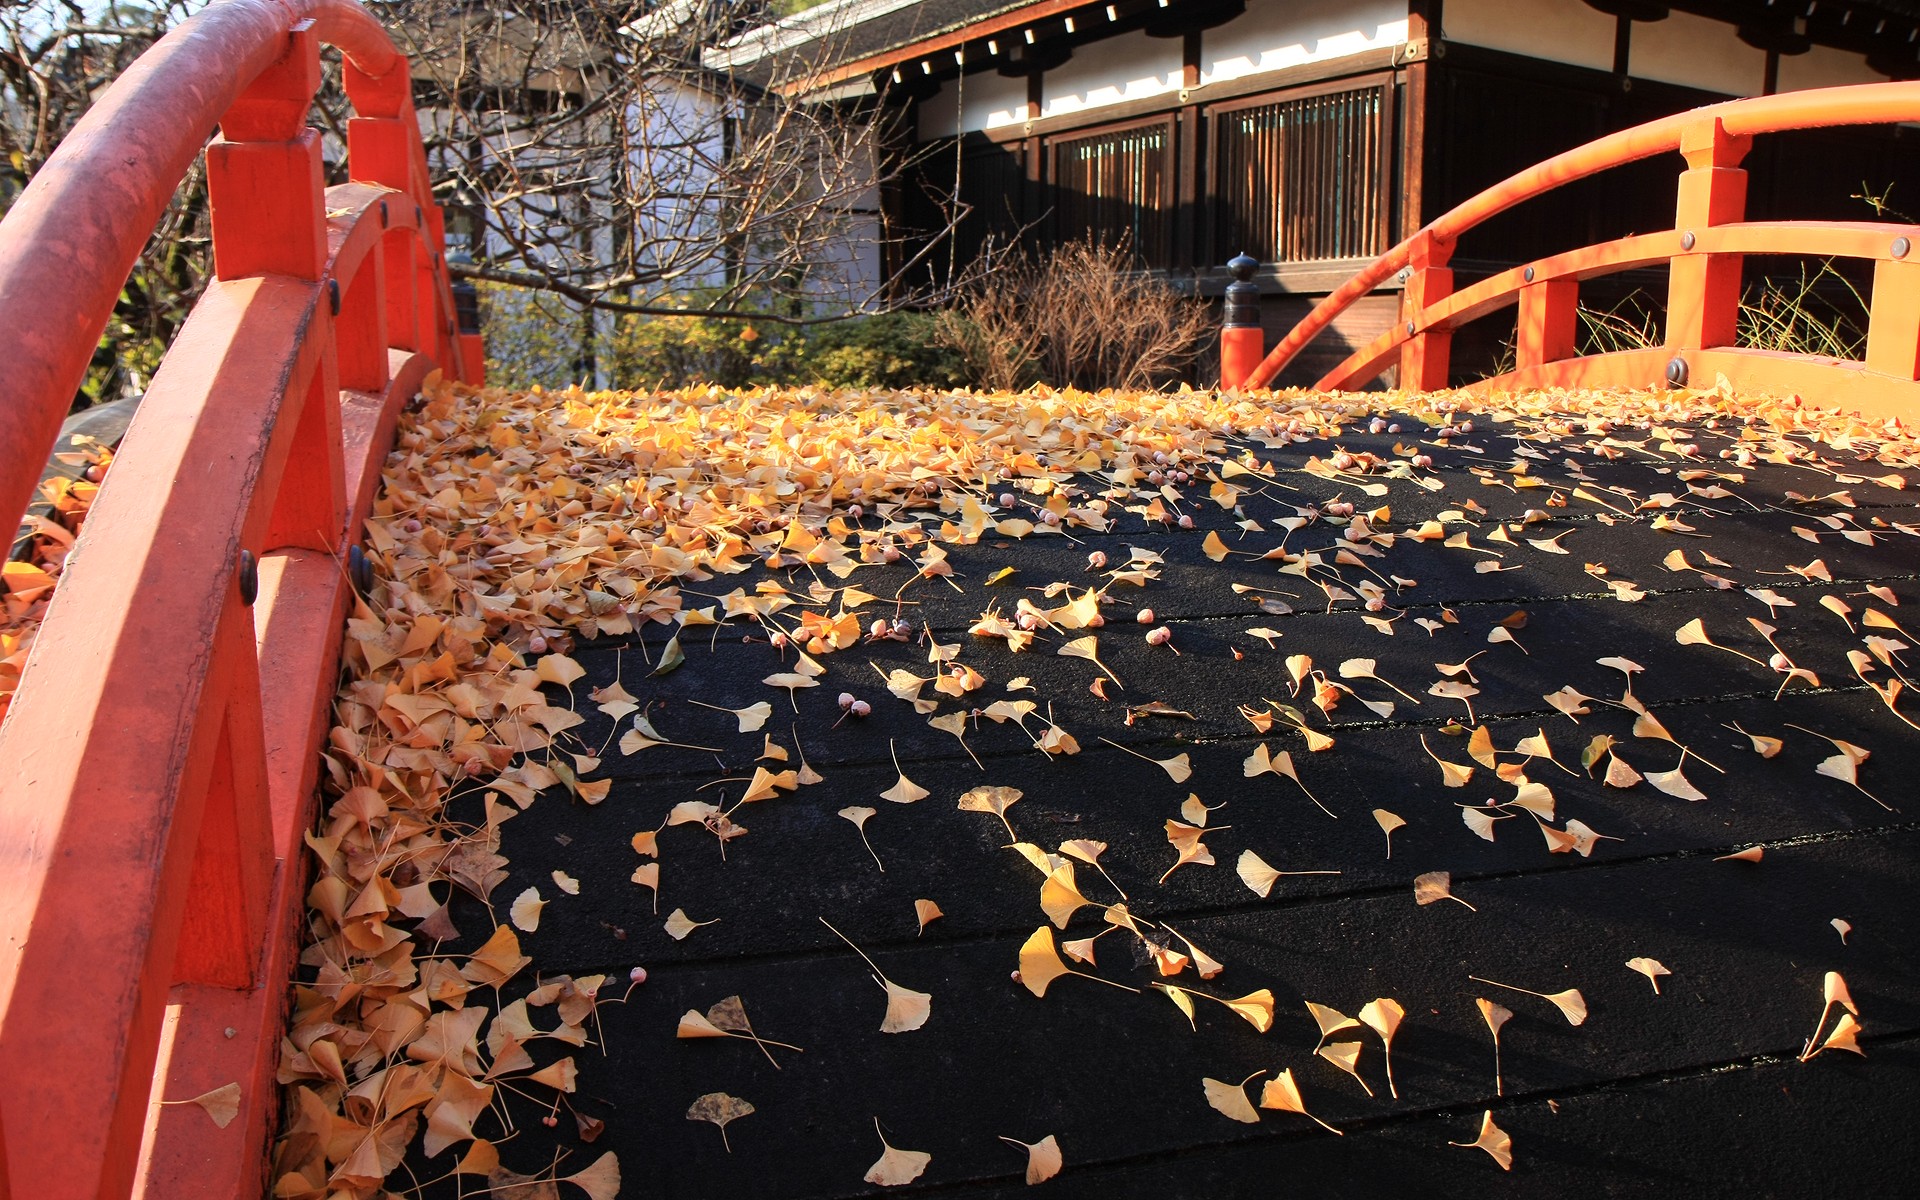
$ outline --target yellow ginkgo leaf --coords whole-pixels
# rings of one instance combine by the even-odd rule
[[[664,926],[666,934],[677,941],[683,940],[697,928],[718,923],[718,918],[706,921],[697,921],[690,918],[682,908],[676,908],[669,916]]]
[[[1502,1026],[1514,1016],[1511,1011],[1496,1003],[1483,998],[1476,998],[1475,1003],[1491,1033],[1494,1049],[1496,1080],[1496,1095],[1504,1095],[1501,1067],[1501,1046],[1500,1033]]]
[[[1645,957],[1636,957],[1624,963],[1628,968],[1644,975],[1648,978],[1656,995],[1660,994],[1659,977],[1671,973],[1666,967],[1656,960]]]
[[[1318,1048],[1316,1052],[1319,1056],[1349,1074],[1361,1085],[1367,1096],[1371,1098],[1373,1094],[1370,1087],[1361,1076],[1358,1069],[1358,1061],[1363,1045],[1361,1041],[1350,1041],[1327,1044]]]
[[[239,1084],[235,1082],[216,1088],[197,1096],[183,1100],[159,1102],[164,1106],[193,1105],[200,1107],[219,1129],[226,1129],[238,1115],[243,1094]]]
[[[906,988],[887,979],[868,955],[822,916],[819,920],[838,938],[849,946],[866,964],[872,971],[874,981],[882,987],[887,997],[887,1003],[880,1032],[893,1033],[913,1031],[922,1027],[930,1017],[931,995]]]
[[[1482,1127],[1476,1140],[1471,1142],[1450,1142],[1451,1145],[1485,1150],[1503,1170],[1510,1171],[1512,1163],[1511,1138],[1495,1124],[1489,1110],[1484,1113]]]
[[[1553,994],[1542,993],[1521,987],[1502,983],[1469,974],[1470,979],[1505,989],[1535,996],[1547,1000],[1555,1005],[1571,1025],[1579,1026],[1587,1019],[1588,1011],[1582,994],[1576,989],[1569,989]]]
[[[1208,1104],[1223,1115],[1235,1121],[1248,1124],[1259,1124],[1259,1115],[1244,1090],[1247,1082],[1265,1073],[1264,1069],[1255,1072],[1237,1084],[1223,1082],[1209,1077],[1202,1080],[1203,1090]]]
[[[1391,1067],[1391,1043],[1404,1016],[1404,1010],[1400,1004],[1391,998],[1378,998],[1363,1006],[1358,1013],[1359,1020],[1377,1033],[1382,1041],[1387,1076],[1392,1097],[1398,1098]]]
[[[1392,835],[1398,829],[1405,826],[1407,822],[1397,814],[1383,808],[1375,808],[1372,814],[1386,838],[1387,852],[1386,857],[1390,860],[1392,856]]]
[[[722,1134],[723,1144],[730,1154],[730,1143],[727,1132],[727,1125],[732,1121],[753,1113],[756,1109],[750,1102],[727,1094],[715,1092],[698,1097],[689,1108],[686,1115],[688,1120],[709,1122],[715,1124]]]
[[[1000,818],[1007,830],[1010,840],[1015,843],[1019,842],[1006,815],[1008,809],[1024,795],[1020,789],[1004,786],[974,788],[961,795],[958,802],[959,811],[990,813]],[[1051,868],[1045,868],[1042,873],[1050,873]]]
[[[894,763],[898,777],[896,783],[890,788],[880,793],[881,797],[898,804],[911,804],[927,797],[931,793],[912,782],[899,767],[897,756],[893,749],[893,744],[890,739],[889,745],[890,753],[894,753]]]
[[[884,873],[885,869],[866,834],[865,827],[866,822],[877,814],[877,810],[867,806],[849,806],[838,810],[837,815],[847,820],[856,826],[863,842],[880,871]]]
[[[1197,1016],[1192,994],[1186,989],[1159,982],[1155,982],[1149,985],[1152,989],[1166,995],[1187,1018],[1191,1028],[1197,1030]]]
[[[1300,1092],[1289,1068],[1273,1079],[1268,1080],[1263,1087],[1260,1107],[1270,1109],[1293,1112],[1307,1117],[1336,1135],[1340,1135],[1344,1132],[1306,1111]]]
[[[914,903],[919,929],[923,933],[928,924],[944,915],[938,904],[930,899],[916,899]]]
[[[1420,736],[1420,743],[1428,755],[1442,770],[1444,787],[1455,788],[1465,786],[1471,779],[1474,773],[1474,768],[1448,761],[1439,757],[1428,744],[1424,735]]]
[[[1359,1023],[1354,1018],[1330,1007],[1306,1000],[1305,1005],[1319,1028],[1320,1036],[1313,1049],[1317,1051],[1331,1033],[1348,1028],[1358,1028]]]
[[[1075,911],[1092,903],[1078,891],[1072,863],[1065,863],[1049,874],[1042,886],[1040,894],[1040,904],[1043,911],[1057,928],[1064,929]]]
[[[1424,906],[1443,900],[1453,900],[1472,910],[1477,911],[1470,903],[1453,895],[1451,891],[1451,872],[1437,871],[1418,875],[1414,882],[1414,891],[1417,904]]]
[[[1049,1135],[1035,1143],[1025,1143],[1003,1135],[1000,1140],[1025,1149],[1028,1155],[1025,1177],[1026,1184],[1030,1186],[1045,1182],[1059,1173],[1063,1165],[1063,1158],[1055,1135]]]
[[[586,1191],[590,1200],[613,1200],[618,1195],[622,1182],[617,1157],[614,1152],[608,1151],[583,1170],[560,1178]]]
[[[547,902],[541,899],[537,888],[530,887],[524,890],[513,902],[510,909],[510,918],[515,928],[525,932],[534,932],[538,930],[541,913]]]

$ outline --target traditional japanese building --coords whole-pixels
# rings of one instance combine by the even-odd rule
[[[1144,266],[1205,295],[1220,293],[1225,259],[1244,251],[1262,261],[1263,321],[1282,330],[1359,265],[1450,207],[1520,168],[1614,130],[1729,97],[1920,76],[1920,7],[1909,0],[1120,0],[831,0],[737,38],[708,56],[711,65],[769,85],[872,106],[893,118],[885,151],[913,164],[866,218],[896,262],[870,264],[877,277],[918,253],[920,270],[943,272],[1010,238],[1040,249],[1073,238],[1130,239]],[[1872,219],[1877,204],[1920,213],[1920,134],[1906,129],[1818,131],[1768,139],[1750,155],[1750,217]],[[1526,258],[1672,222],[1672,177],[1682,164],[1672,155],[1587,181],[1503,215],[1464,238],[1453,259],[1462,280]],[[1304,377],[1379,331],[1397,312],[1391,287],[1356,305],[1289,377]],[[1658,284],[1628,276],[1618,288]],[[1497,329],[1479,339],[1493,353]]]

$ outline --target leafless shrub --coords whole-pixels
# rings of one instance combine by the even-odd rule
[[[981,385],[1010,391],[1037,382],[1088,389],[1164,387],[1195,359],[1214,325],[1206,304],[1184,296],[1139,269],[1129,245],[1069,242],[1043,258],[1024,251],[1007,255],[968,285],[962,301],[942,315],[940,336],[959,351]]]

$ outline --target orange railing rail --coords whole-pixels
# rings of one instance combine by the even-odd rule
[[[51,1198],[260,1196],[276,1095],[274,1077],[302,898],[302,838],[310,824],[350,582],[343,562],[368,511],[398,410],[431,369],[478,381],[479,338],[458,331],[405,59],[366,10],[350,0],[218,0],[161,40],[111,89],[28,186],[0,227],[0,336],[8,345],[0,411],[0,516],[23,511],[121,286],[167,199],[204,146],[212,217],[214,275],[150,386],[50,605],[0,736],[0,1196]],[[350,184],[323,189],[320,134],[307,126],[325,43],[344,51]],[[234,1083],[241,1114],[223,1129],[189,1099]]]
[[[1403,286],[1400,321],[1324,375],[1315,386],[1330,390],[1360,387],[1397,363],[1400,387],[1425,390],[1448,385],[1451,332],[1468,321],[1517,302],[1516,367],[1477,388],[1645,387],[1711,381],[1721,374],[1742,390],[1804,396],[1883,417],[1920,415],[1920,226],[1867,222],[1746,222],[1747,175],[1740,165],[1757,135],[1794,129],[1920,121],[1920,83],[1907,81],[1795,92],[1710,105],[1618,132],[1540,163],[1465,201],[1396,246],[1331,293],[1258,364],[1242,386],[1263,387],[1346,308],[1399,272]],[[1631,236],[1522,264],[1455,292],[1448,261],[1459,236],[1484,220],[1557,187],[1623,164],[1673,151],[1682,153],[1674,229]],[[1843,256],[1874,263],[1866,352],[1858,362],[1740,348],[1735,344],[1743,262],[1747,255]],[[1587,356],[1576,356],[1579,282],[1637,267],[1671,264],[1663,346]]]

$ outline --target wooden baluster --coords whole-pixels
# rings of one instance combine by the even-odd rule
[[[1450,295],[1453,289],[1453,271],[1447,266],[1454,243],[1437,241],[1428,229],[1415,234],[1409,252],[1409,274],[1402,293],[1401,318],[1408,328],[1408,337],[1401,347],[1398,386],[1410,390],[1432,390],[1447,387],[1450,359],[1451,330],[1426,330],[1423,323],[1424,310]]]
[[[304,121],[320,82],[319,43],[310,20],[292,29],[283,58],[260,75],[222,119],[221,136],[207,148],[207,168],[216,273],[223,281],[273,275],[318,282],[324,277],[328,255],[326,213],[319,134]],[[302,394],[281,419],[299,422],[264,545],[270,548],[293,546],[330,551],[337,548],[345,510],[337,389],[323,385]],[[330,382],[331,370],[316,373]]]
[[[232,988],[252,988],[262,952],[267,895],[275,864],[270,825],[259,677],[252,608],[234,595],[221,619],[197,740],[211,740],[211,759],[174,969],[176,981]]]
[[[1574,357],[1576,350],[1578,282],[1574,280],[1553,280],[1527,284],[1520,292],[1516,343],[1516,369],[1522,370]]]
[[[376,244],[345,290],[340,314],[335,323],[336,352],[340,387],[376,394],[385,391],[389,373],[386,278],[382,245]]]
[[[382,238],[381,259],[386,300],[385,321],[389,346],[410,351],[423,350],[424,344],[419,318],[418,287],[422,273],[415,265],[421,249],[417,240],[407,229],[393,229]],[[390,195],[382,202],[391,214],[395,206],[410,203],[401,195]]]
[[[327,259],[325,210],[320,135],[304,123],[320,81],[318,42],[311,21],[303,21],[290,34],[286,56],[259,76],[222,119],[220,135],[206,150],[216,276],[226,280],[280,274],[303,280],[321,280]]]
[[[1880,260],[1875,267],[1869,318],[1866,364],[1869,370],[1904,380],[1920,379],[1920,261],[1907,261],[1913,253],[1913,236],[1898,237],[1889,252],[1898,256]]]
[[[1751,147],[1751,138],[1728,135],[1718,117],[1691,126],[1682,132],[1680,149],[1689,167],[1679,175],[1675,227],[1681,232],[1683,252],[1671,261],[1666,344],[1671,349],[1698,349],[1735,344],[1743,255],[1695,253],[1691,250],[1700,230],[1744,220],[1748,178],[1739,164]]]
[[[405,350],[431,350],[433,333],[420,322],[422,270],[415,260],[424,258],[420,238],[402,228],[415,202],[414,120],[411,104],[411,80],[407,59],[401,58],[386,74],[376,77],[363,73],[350,62],[344,65],[344,83],[357,115],[348,122],[348,171],[354,181],[380,184],[396,191],[379,202],[382,227],[390,230],[383,239],[382,258],[388,345]]]
[[[262,545],[270,549],[302,548],[331,552],[339,549],[345,529],[346,505],[339,386],[334,355],[329,341],[323,341],[309,381],[299,392],[288,396],[279,420],[296,422]],[[327,338],[324,325],[308,333],[309,340]]]

